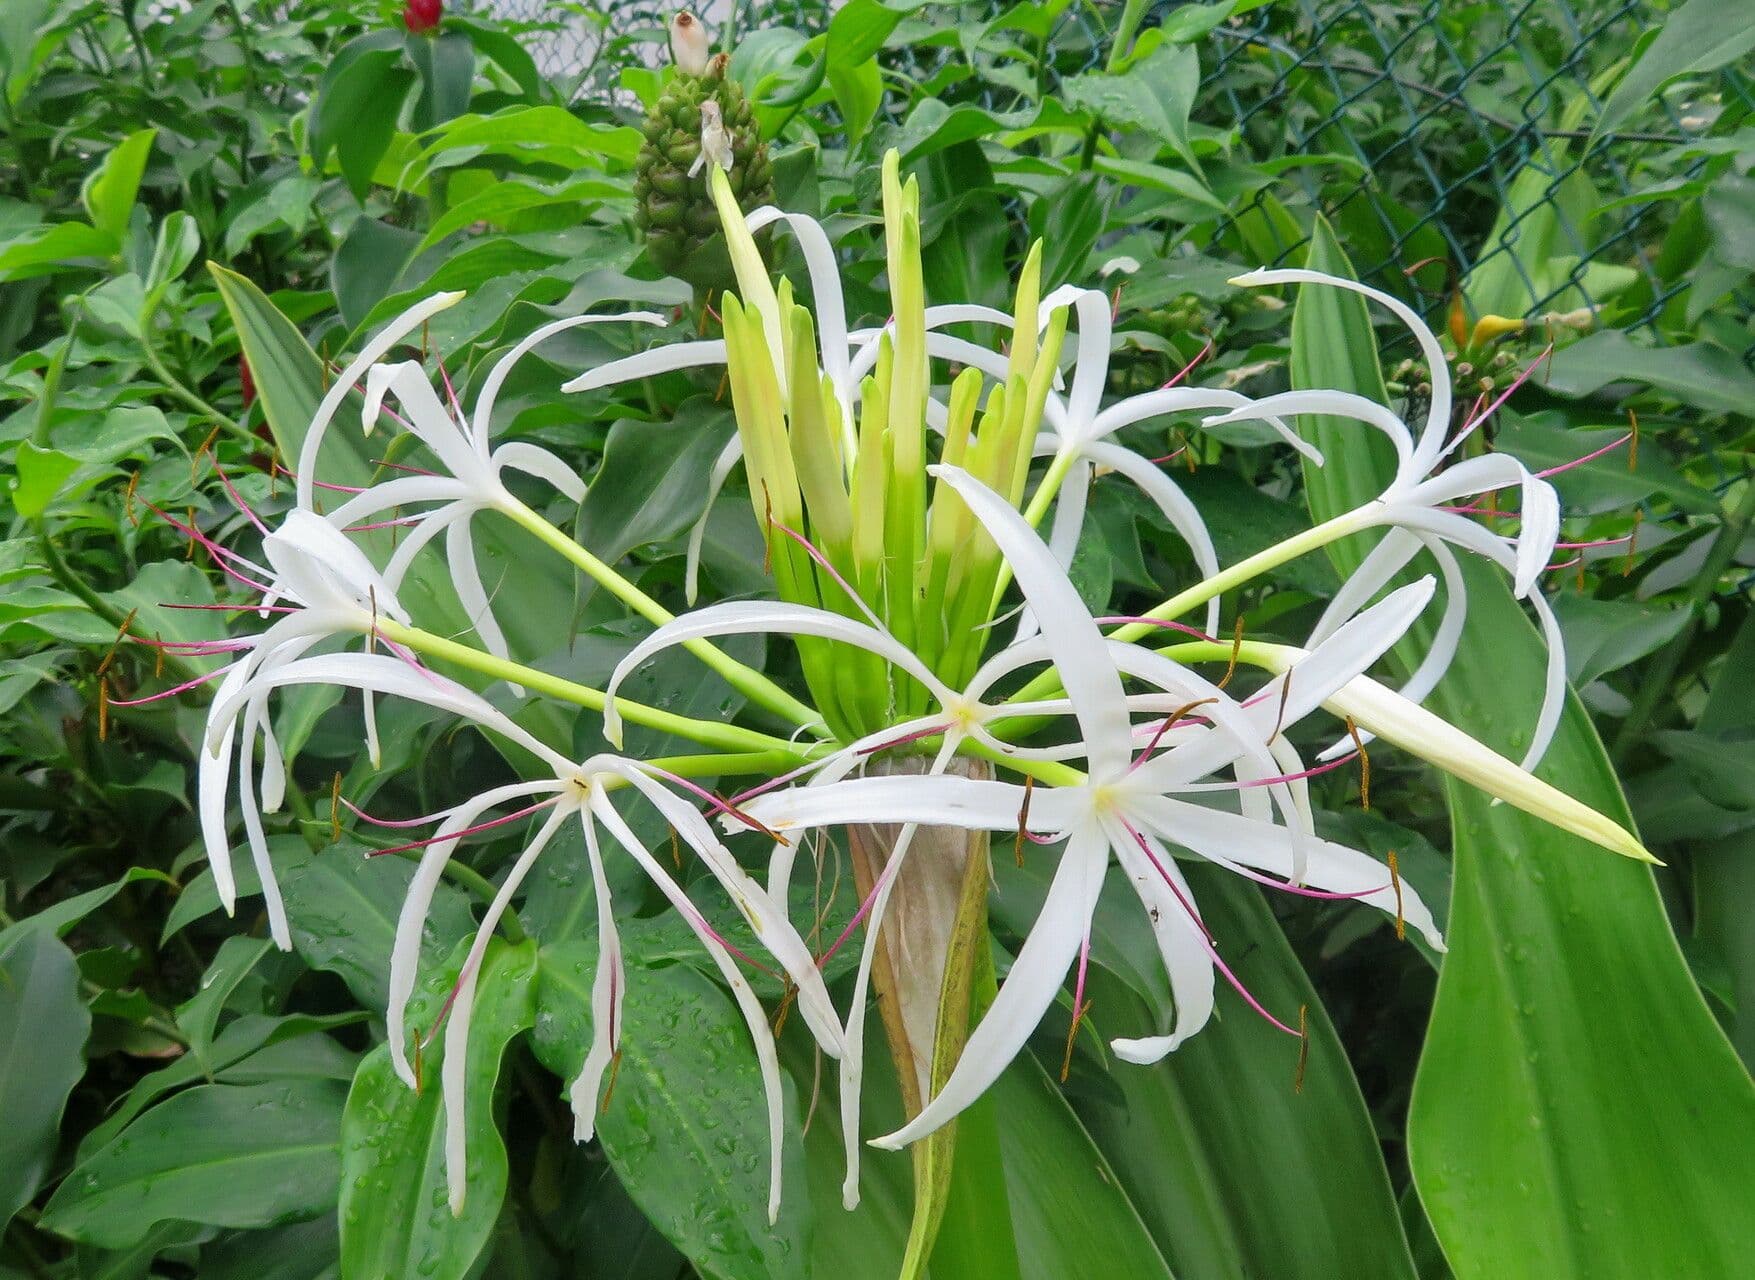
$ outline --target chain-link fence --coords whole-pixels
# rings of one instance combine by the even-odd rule
[[[1666,206],[1641,196],[1662,181],[1685,182],[1704,161],[1675,146],[1706,135],[1726,111],[1746,115],[1755,101],[1750,77],[1733,69],[1670,99],[1610,137],[1589,141],[1605,85],[1666,6],[1651,0],[1516,0],[1463,4],[1450,0],[1279,0],[1218,26],[1202,44],[1203,84],[1195,119],[1222,131],[1236,130],[1246,158],[1285,165],[1279,181],[1247,193],[1216,239],[1259,261],[1294,259],[1314,208],[1335,222],[1361,273],[1382,280],[1405,272],[1436,314],[1461,286],[1476,310],[1595,323],[1606,306],[1619,326],[1656,318],[1674,290],[1654,272],[1651,255]],[[546,72],[607,89],[614,78],[594,63],[608,35],[619,49],[649,30],[653,56],[660,56],[668,7],[659,0],[476,0],[479,5],[520,23]],[[1119,0],[1069,6],[1049,40],[1055,77],[1089,70],[1105,56],[1122,7]],[[716,28],[736,3],[740,29],[786,23],[808,34],[823,29],[835,0],[713,0],[701,14]],[[964,23],[1000,13],[1005,0],[965,3]],[[1159,0],[1144,25],[1160,23],[1183,0]],[[1683,167],[1654,173],[1652,160]]]

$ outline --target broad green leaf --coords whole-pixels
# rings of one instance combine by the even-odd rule
[[[1068,105],[1085,110],[1107,124],[1129,126],[1168,145],[1195,175],[1201,172],[1189,142],[1189,117],[1200,82],[1199,58],[1192,46],[1167,44],[1135,61],[1123,73],[1092,72],[1070,77],[1062,82],[1061,95]]]
[[[93,226],[119,243],[126,233],[148,157],[157,134],[157,128],[147,128],[131,134],[112,149],[83,186],[82,199]]]
[[[191,215],[179,210],[167,215],[159,227],[153,255],[144,282],[148,312],[154,311],[168,286],[183,274],[199,253],[201,242],[199,227]]]
[[[297,459],[304,436],[321,399],[323,382],[323,364],[295,325],[249,279],[212,261],[207,264],[237,331],[242,352],[248,360],[260,403],[283,458]],[[345,483],[362,483],[367,473],[361,465],[360,478],[342,477]]]
[[[197,993],[177,1009],[177,1025],[188,1038],[190,1051],[198,1061],[206,1061],[210,1054],[219,1018],[229,997],[273,948],[271,939],[232,935],[224,941],[203,975]]]
[[[387,1046],[380,1045],[361,1062],[350,1092],[342,1125],[341,1250],[343,1272],[350,1277],[419,1276],[438,1280],[470,1274],[493,1229],[506,1189],[508,1156],[497,1126],[494,1098],[503,1056],[510,1042],[533,1023],[537,955],[533,942],[517,946],[492,945],[483,961],[470,1031],[467,1101],[468,1189],[462,1212],[454,1217],[449,1206],[444,1154],[447,1121],[439,1081],[443,1036],[421,1056],[422,1091],[411,1090],[394,1072]],[[409,1023],[421,1035],[436,1019],[457,976],[457,963],[436,971],[410,1006]]]
[[[790,1088],[783,1111],[785,1196],[777,1226],[768,1226],[769,1139],[761,1082],[748,1031],[726,993],[693,969],[673,964],[659,969],[629,968],[619,1070],[598,1121],[598,1137],[625,1188],[650,1219],[705,1276],[718,1280],[783,1280],[809,1275],[809,1195],[804,1183],[798,1099]],[[537,986],[536,1054],[552,1072],[571,1083],[590,1044],[590,994],[597,950],[582,943],[544,948]]]
[[[145,1113],[112,1142],[75,1167],[48,1203],[41,1220],[44,1229],[86,1243],[120,1249],[140,1239],[157,1223],[173,1220],[232,1227],[265,1227],[324,1213],[334,1204],[340,1167],[339,1132],[346,1087],[333,1080],[296,1080],[250,1086],[203,1085],[176,1095]]]
[[[350,329],[357,329],[376,304],[393,290],[421,241],[418,233],[362,214],[353,224],[338,247],[331,262],[331,281],[342,318]]]
[[[639,130],[626,126],[614,127],[587,123],[559,106],[512,107],[489,116],[463,115],[431,132],[420,158],[427,163],[434,163],[446,152],[467,150],[472,155],[489,154],[506,156],[527,162],[555,164],[568,169],[627,167],[634,162],[642,139]]]
[[[72,952],[48,930],[35,930],[16,937],[0,954],[0,1114],[6,1118],[0,1126],[0,1228],[35,1195],[55,1154],[62,1111],[68,1097],[85,1072],[84,1050],[92,1019],[79,993],[79,974]]]
[[[68,222],[32,231],[0,246],[0,280],[18,280],[51,273],[65,266],[83,264],[96,266],[115,255],[119,247],[118,241],[107,233],[81,222]]]
[[[395,132],[400,113],[416,74],[404,63],[400,37],[396,31],[378,30],[354,39],[335,56],[325,71],[312,106],[309,139],[310,154],[320,167],[334,149],[344,176],[356,199],[363,200],[371,185],[372,176]]]
[[[295,948],[312,967],[336,973],[365,1007],[382,1011],[386,1007],[388,966],[399,910],[415,868],[412,863],[393,857],[368,858],[360,846],[342,842],[313,855],[298,838],[288,837],[273,843],[273,859],[279,873]],[[423,963],[434,964],[450,952],[458,939],[473,932],[473,922],[465,896],[447,884],[439,885],[422,936]]]
[[[1571,592],[1558,593],[1552,603],[1565,638],[1568,678],[1580,688],[1659,649],[1681,631],[1689,616],[1688,609],[1666,607],[1627,599],[1601,600]]]
[[[42,515],[80,465],[78,460],[54,449],[41,448],[27,440],[19,443],[14,459],[15,475],[11,482],[12,505],[18,514],[28,519]]]
[[[1755,48],[1755,10],[1741,0],[1690,0],[1655,24],[1656,35],[1617,84],[1605,102],[1594,129],[1593,137],[1613,131],[1642,107],[1669,81],[1684,75],[1708,73],[1730,65]]]
[[[112,883],[59,901],[31,915],[0,931],[0,954],[5,953],[21,936],[41,932],[63,936],[89,914],[107,902],[125,887],[143,880],[151,880],[176,888],[176,881],[166,873],[152,868],[132,867],[120,878]]]
[[[1575,1277],[1736,1274],[1755,1250],[1755,1224],[1743,1207],[1755,1200],[1755,1088],[1705,1006],[1673,936],[1650,872],[1447,779],[1455,864],[1448,944],[1408,1122],[1410,1164],[1436,1234],[1460,1280],[1515,1275]],[[1471,612],[1455,663],[1427,705],[1504,753],[1518,754],[1540,693],[1544,656],[1532,626],[1495,570],[1465,565]],[[1301,291],[1294,323],[1294,384],[1380,393],[1373,334],[1361,298],[1310,285]],[[1327,518],[1377,493],[1394,469],[1375,440],[1348,424],[1306,420],[1301,424],[1329,459],[1308,485],[1313,517]],[[1539,775],[1624,824],[1632,822],[1604,752],[1583,710],[1573,698]],[[1312,267],[1347,274],[1346,259],[1323,227],[1311,245]],[[1336,546],[1337,565],[1354,568],[1358,547]]]
[[[1690,482],[1664,459],[1659,448],[1646,447],[1634,458],[1627,449],[1618,449],[1552,477],[1567,514],[1587,514],[1624,509],[1658,498],[1686,511],[1717,516],[1721,507],[1710,491]],[[1521,415],[1501,410],[1494,423],[1494,447],[1517,458],[1534,471],[1568,464],[1608,447],[1628,434],[1625,424],[1602,428],[1570,429],[1565,415],[1555,412]]]
[[[1755,400],[1755,376],[1735,352],[1704,342],[1694,342],[1659,349],[1639,345],[1622,330],[1603,330],[1562,349],[1553,356],[1541,379],[1544,388],[1565,396],[1584,397],[1620,381],[1648,385],[1678,401],[1714,413],[1745,413]]]
[[[1309,1008],[1310,1049],[1301,1091],[1295,1089],[1299,1044],[1268,1024],[1221,984],[1216,1017],[1202,1032],[1156,1066],[1128,1065],[1105,1052],[1077,1058],[1067,1094],[1119,1183],[1177,1276],[1241,1279],[1258,1276],[1413,1276],[1376,1133],[1342,1046],[1302,968],[1259,892],[1227,872],[1189,860],[1181,864],[1207,925],[1243,982],[1281,1020],[1296,1026],[1300,1006]],[[1172,1002],[1146,914],[1123,879],[1104,893],[1093,927],[1092,1028],[1100,1040],[1162,1033]],[[1048,863],[1026,856],[1026,869],[998,866],[1005,919],[1026,928],[1046,890]],[[1366,908],[1354,908],[1384,930],[1390,922]],[[1272,1215],[1259,1211],[1264,1202],[1280,1206]]]
[[[199,1271],[202,1280],[340,1280],[338,1228],[333,1216],[327,1215],[308,1222],[227,1236],[202,1249]]]

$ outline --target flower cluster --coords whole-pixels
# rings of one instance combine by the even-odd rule
[[[420,857],[398,926],[390,977],[389,1048],[402,1079],[420,1085],[404,1022],[434,887],[464,837],[527,819],[535,829],[493,893],[450,1000],[442,1072],[453,1207],[465,1196],[460,1114],[474,984],[492,934],[534,863],[569,819],[581,825],[596,895],[598,961],[591,993],[592,1043],[570,1091],[578,1138],[589,1138],[629,989],[604,859],[611,845],[636,865],[695,931],[746,1018],[768,1092],[773,1212],[778,1211],[781,1094],[773,1031],[735,948],[636,833],[623,808],[635,800],[658,811],[772,960],[817,1045],[840,1069],[849,1205],[856,1198],[863,1031],[879,936],[911,927],[894,905],[926,830],[1005,831],[1055,851],[1056,869],[1039,917],[949,1073],[910,1082],[919,1106],[876,1145],[895,1149],[932,1133],[977,1098],[1017,1054],[1071,975],[1081,1010],[1095,908],[1113,864],[1149,919],[1174,1000],[1159,1033],[1113,1043],[1126,1062],[1156,1062],[1204,1026],[1221,980],[1290,1034],[1242,985],[1224,955],[1245,942],[1212,934],[1177,861],[1199,859],[1277,891],[1371,906],[1444,948],[1433,914],[1390,865],[1317,835],[1307,781],[1376,737],[1630,858],[1648,857],[1632,835],[1529,773],[1553,731],[1565,685],[1559,642],[1536,582],[1558,536],[1559,507],[1546,481],[1496,453],[1442,467],[1458,446],[1441,350],[1416,313],[1351,281],[1297,271],[1256,271],[1238,284],[1352,289],[1385,306],[1414,333],[1433,372],[1432,406],[1418,433],[1386,407],[1343,392],[1293,392],[1252,400],[1231,391],[1178,384],[1105,405],[1111,301],[1097,289],[1041,291],[1039,248],[1024,264],[1012,310],[928,304],[921,271],[919,190],[891,154],[882,173],[889,318],[869,328],[846,315],[840,257],[823,225],[767,207],[745,218],[715,165],[701,177],[719,206],[738,290],[721,298],[722,339],[667,343],[580,373],[566,388],[581,392],[680,370],[723,366],[739,431],[714,473],[714,493],[741,463],[774,584],[773,599],[714,602],[676,616],[513,494],[506,471],[537,478],[577,502],[585,485],[564,460],[525,442],[494,442],[496,398],[511,368],[538,344],[573,325],[663,322],[650,312],[574,316],[537,329],[488,369],[466,414],[446,378],[391,353],[456,294],[425,299],[371,339],[331,386],[303,438],[294,508],[262,536],[262,564],[207,543],[226,573],[258,594],[263,631],[185,650],[227,655],[202,744],[200,817],[217,884],[228,909],[236,896],[227,813],[233,793],[279,943],[289,942],[262,827],[287,790],[268,705],[277,690],[319,683],[360,692],[375,760],[372,698],[398,697],[441,710],[500,740],[535,771],[429,816],[433,834],[397,848]],[[1346,415],[1390,437],[1400,463],[1393,483],[1364,507],[1227,567],[1195,506],[1163,469],[1123,437],[1129,427],[1191,412],[1210,426],[1259,418],[1315,464],[1322,458],[1287,425],[1301,414]],[[514,521],[653,625],[599,691],[515,660],[483,578],[472,527],[483,511]],[[1548,630],[1554,657],[1530,755],[1520,765],[1503,758],[1419,706],[1455,653],[1466,603],[1458,553],[1503,565]],[[1184,540],[1201,580],[1134,617],[1095,615],[1067,574],[1097,478],[1112,472],[1138,486]],[[840,1008],[787,903],[802,832],[884,824],[898,828],[848,929],[864,928],[859,965]],[[1387,530],[1301,647],[1220,636],[1224,593],[1340,536]],[[716,755],[695,759],[569,758],[484,697],[493,685],[587,707],[618,751],[626,721],[694,739]],[[685,718],[621,695],[626,678],[669,646],[685,646],[793,736]],[[410,437],[424,465],[322,504],[323,444],[354,397],[368,432],[386,418]],[[419,628],[398,598],[418,558],[441,550],[448,580],[480,647]],[[799,651],[803,687],[790,689],[728,657],[717,642],[751,632],[791,637]],[[1445,603],[1431,646],[1399,693],[1367,675],[1438,594]],[[754,234],[769,225],[788,230],[807,267],[811,306],[769,275]],[[1520,532],[1502,537],[1472,519],[1460,500],[1510,487],[1521,493]],[[1324,763],[1305,764],[1287,731],[1324,711],[1349,728]],[[772,841],[765,885],[745,870],[714,828]],[[724,800],[689,777],[757,775],[744,794]],[[1391,589],[1392,581],[1423,551],[1439,572]],[[1264,673],[1245,693],[1230,684],[1239,664]],[[946,959],[916,983],[935,1002]],[[401,536],[382,554],[368,532],[390,526]],[[689,601],[697,594],[698,530],[690,552]],[[908,777],[875,766],[902,756],[914,762]],[[1003,349],[966,336],[1001,333]]]

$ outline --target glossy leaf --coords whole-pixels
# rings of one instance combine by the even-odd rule
[[[766,1216],[769,1177],[766,1109],[750,1035],[727,995],[710,980],[688,967],[673,965],[652,969],[630,966],[619,1070],[598,1122],[598,1138],[622,1182],[640,1208],[704,1275],[720,1280],[781,1280],[809,1275],[809,1202],[798,1135],[802,1124],[795,1092],[787,1090],[784,1193],[779,1223],[770,1228]],[[590,1043],[590,994],[596,954],[595,945],[561,944],[544,948],[538,985],[537,1054],[547,1067],[569,1082],[576,1076]]]
[[[139,1240],[157,1223],[173,1219],[233,1227],[260,1227],[317,1216],[333,1206],[340,1169],[339,1134],[345,1088],[337,1081],[317,1079],[246,1086],[204,1085],[181,1093],[149,1111],[70,1173],[44,1210],[43,1228],[86,1243],[119,1249]]]
[[[0,1115],[6,1118],[0,1126],[0,1226],[35,1195],[55,1153],[63,1106],[85,1070],[84,1051],[92,1019],[79,995],[79,976],[73,953],[47,930],[35,930],[17,937],[0,955]]]
[[[1641,108],[1669,81],[1683,75],[1709,72],[1731,64],[1755,48],[1755,11],[1740,0],[1689,0],[1656,27],[1656,35],[1610,93],[1596,122],[1594,135],[1611,132]]]
[[[344,1274],[351,1276],[420,1276],[438,1280],[470,1274],[495,1225],[506,1189],[508,1156],[498,1128],[494,1100],[502,1059],[511,1041],[533,1023],[536,947],[529,943],[519,946],[492,945],[483,963],[470,1034],[467,1099],[468,1193],[461,1214],[454,1217],[448,1203],[444,1150],[447,1122],[439,1086],[442,1037],[421,1055],[422,1091],[411,1090],[394,1072],[387,1046],[380,1046],[362,1060],[349,1094],[342,1125],[341,1252]],[[409,1023],[422,1034],[434,1023],[457,976],[456,963],[434,972],[409,1008]]]
[[[1746,1157],[1755,1139],[1755,1088],[1704,1004],[1676,944],[1649,869],[1601,851],[1459,784],[1447,782],[1455,861],[1449,940],[1409,1120],[1410,1163],[1433,1226],[1458,1277],[1735,1274],[1755,1251],[1755,1223],[1743,1209],[1755,1196],[1755,1170]],[[1427,705],[1503,752],[1518,753],[1541,688],[1542,651],[1533,629],[1496,571],[1469,565],[1470,616],[1456,662]],[[1301,292],[1294,324],[1294,382],[1375,392],[1374,340],[1361,298],[1312,285]],[[1309,485],[1313,516],[1324,519],[1375,493],[1391,472],[1388,458],[1352,425],[1305,419],[1303,427],[1328,456],[1324,482]],[[1539,774],[1624,824],[1632,822],[1599,741],[1574,698]],[[1332,239],[1320,231],[1312,249],[1312,266],[1345,273],[1349,266]],[[1334,559],[1350,569],[1357,549],[1343,546]]]

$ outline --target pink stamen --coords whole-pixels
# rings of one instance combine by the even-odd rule
[[[148,504],[151,510],[187,536],[206,551],[215,564],[227,575],[257,591],[266,594],[272,592],[272,588],[253,579],[233,568],[230,562],[244,558],[217,544],[193,525],[184,523],[160,509]]]
[[[1188,446],[1186,445],[1180,447],[1168,454],[1148,460],[1155,465],[1168,463],[1174,461],[1186,453]]]
[[[712,927],[712,925],[698,911],[684,911],[685,918],[699,930],[730,954],[759,971],[771,977],[780,977],[775,971],[761,962],[747,955]]]
[[[106,698],[110,706],[129,707],[143,705],[174,696],[202,684],[229,671],[230,667],[221,667],[160,692],[134,699]]]
[[[1109,615],[1093,619],[1100,625],[1118,626],[1123,625],[1140,625],[1176,631],[1204,641],[1217,643],[1214,637],[1190,625],[1143,615]]]
[[[373,465],[416,475],[428,477],[440,476],[439,472],[406,464],[399,464],[383,459],[374,460]]]
[[[1366,890],[1347,892],[1336,892],[1316,890],[1277,879],[1260,873],[1251,868],[1233,863],[1225,863],[1226,869],[1264,886],[1307,898],[1332,901],[1347,901],[1363,899],[1394,888],[1388,881],[1382,886]]]
[[[737,808],[734,804],[682,776],[652,765],[644,765],[645,771],[684,789],[703,801],[715,812],[734,818],[748,827],[765,832],[770,830],[758,820]]]
[[[921,740],[947,731],[951,726],[934,724],[898,737],[865,747],[859,749],[856,754],[864,756]]]
[[[357,494],[367,491],[365,487],[344,485],[316,480],[312,480],[313,487],[330,491]],[[297,482],[297,473],[281,466],[280,473]]]
[[[819,760],[809,762],[793,770],[730,797],[730,803],[738,805],[757,797],[820,768],[823,762]]]
[[[780,522],[769,518],[769,525],[800,545],[817,565],[822,568],[877,629],[884,630],[881,621],[855,590],[812,543],[802,535]]]
[[[253,648],[257,642],[256,637],[190,641],[166,641],[155,637],[151,638],[131,634],[127,639],[132,643],[166,651],[197,655],[234,651]]]
[[[1554,346],[1551,342],[1506,388],[1485,410],[1470,418],[1454,440],[1446,448],[1446,453],[1454,450],[1475,430],[1495,413],[1533,374],[1542,363],[1550,358],[1554,351]],[[1485,397],[1484,393],[1476,402],[1476,409]]]
[[[1211,354],[1213,347],[1213,340],[1209,337],[1201,350],[1181,370],[1162,385],[1161,389],[1170,389],[1175,387],[1187,377],[1192,370]]]
[[[1502,519],[1515,519],[1520,518],[1520,513],[1515,511],[1508,511],[1475,505],[1445,505],[1436,509],[1451,513],[1466,515],[1476,515]]]
[[[357,817],[371,825],[384,828],[407,829],[424,826],[443,819],[448,814],[444,811],[411,819],[397,820],[379,818],[371,814],[344,797],[338,797],[341,804]]]
[[[1618,439],[1588,454],[1573,460],[1535,473],[1538,478],[1545,478],[1565,472],[1593,461],[1621,447],[1633,439],[1633,433],[1629,432]]]
[[[447,370],[442,359],[437,360],[438,368],[452,412],[460,424],[464,421],[464,413]]]
[[[826,965],[869,914],[884,883],[882,877],[875,883],[848,924],[828,949],[815,959],[819,969]]]
[[[380,849],[368,850],[366,856],[372,858],[395,854],[429,846],[444,840],[460,840],[466,837],[510,824],[555,804],[561,797],[557,794],[507,815],[444,835],[437,835],[395,846]]]
[[[1632,535],[1625,535],[1617,538],[1578,542],[1555,542],[1555,549],[1568,550],[1585,550],[1624,545],[1631,541]]]
[[[1551,563],[1545,567],[1545,572],[1558,572],[1576,567],[1582,563],[1583,556],[1579,555],[1570,560]]]
[[[220,479],[234,505],[260,533],[266,536],[270,531],[236,489],[217,460],[213,458],[212,463],[213,469]]]
[[[342,531],[349,533],[367,532],[394,527],[402,527],[418,523],[427,517],[424,513],[372,522],[356,524],[348,526]]]

